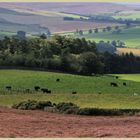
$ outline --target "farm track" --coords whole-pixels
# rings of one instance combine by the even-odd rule
[[[4,107],[0,107],[0,137],[53,137],[140,137],[140,117],[136,116],[118,117],[106,117],[102,116],[98,117],[90,116],[86,116],[66,115],[51,113],[49,113],[41,111],[27,111],[11,109]]]

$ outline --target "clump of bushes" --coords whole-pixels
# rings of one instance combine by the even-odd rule
[[[80,108],[76,105],[72,103],[67,103],[64,102],[57,104],[56,107],[60,113],[71,114],[77,114],[77,113],[79,109]]]
[[[41,101],[37,102],[37,109],[44,110],[45,107],[53,107],[54,105],[49,101]]]
[[[99,116],[99,115],[106,116],[113,116],[128,115],[135,115],[139,113],[140,113],[140,109],[106,109],[92,108],[82,108],[76,113],[79,115],[88,115],[92,116],[90,115]]]
[[[29,101],[24,101],[20,103],[13,105],[12,108],[26,110],[44,110],[45,107],[53,107],[53,104],[49,101],[39,101],[39,102],[32,100],[27,100]]]
[[[129,115],[135,115],[140,114],[140,109],[108,109],[92,108],[79,108],[77,105],[70,102],[68,103],[63,102],[56,104],[49,101],[41,101],[27,100],[29,101],[24,101],[20,103],[13,105],[12,108],[26,110],[43,110],[49,112],[55,112],[67,114],[85,115],[96,116],[112,116]]]
[[[81,110],[80,108],[77,114],[80,115],[98,115],[96,116],[101,115],[106,116],[110,115],[111,116],[117,116],[115,115],[119,116],[117,115],[123,115],[123,112],[121,110],[113,109],[105,109],[91,108],[82,108]]]
[[[53,103],[49,101],[41,101],[27,100],[29,101],[24,101],[20,103],[13,105],[12,108],[26,110],[42,110],[52,112],[58,112],[66,114],[77,114],[77,113],[79,109],[80,108],[76,105],[72,103],[64,103],[64,102],[57,104]]]
[[[14,104],[12,107],[12,108],[26,110],[35,110],[36,108],[37,102],[33,100],[27,100],[29,101],[24,101],[17,104]]]

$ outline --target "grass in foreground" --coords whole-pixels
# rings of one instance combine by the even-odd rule
[[[49,101],[49,100],[56,103],[63,102],[71,102],[76,104],[81,107],[86,107],[109,108],[135,108],[139,109],[140,107],[140,93],[139,95],[140,88],[139,84],[140,74],[134,75],[118,75],[116,76],[120,76],[119,80],[109,75],[107,76],[100,76],[98,77],[94,76],[88,77],[90,76],[82,76],[67,74],[65,74],[49,72],[29,71],[25,70],[0,70],[0,89],[1,87],[0,96],[0,105],[6,106],[10,106],[14,104],[19,102],[29,100],[27,99],[34,100],[42,101],[46,100]],[[5,91],[4,87],[6,86],[9,85],[13,87],[14,89],[18,89],[22,90],[28,88],[33,89],[37,85],[42,87],[51,89],[52,90],[52,94],[44,94],[40,92],[36,93],[36,92],[25,94],[22,92],[16,93],[18,92],[9,92]],[[110,82],[115,82],[119,84],[119,87],[112,87],[110,86]],[[127,86],[123,86],[122,84],[123,82],[127,82]],[[72,94],[72,91],[77,91],[77,94],[75,95]],[[60,82],[56,82],[56,78],[60,78]],[[136,91],[137,95],[135,97],[134,94]],[[123,79],[128,79],[126,80],[121,80]],[[97,94],[100,92],[102,94]]]
[[[28,99],[32,100],[43,101],[51,101],[55,103],[66,102],[71,102],[76,104],[82,108],[87,107],[104,108],[110,108],[127,109],[140,109],[140,103],[139,105],[140,99],[140,95],[136,96],[132,95],[116,94],[100,94],[102,95],[96,94],[79,94],[75,95],[69,94],[53,94],[47,95],[39,93],[37,94],[16,94],[0,95],[0,105],[3,106],[11,106],[16,103],[18,103],[22,101],[27,101]]]
[[[12,86],[13,89],[26,89],[28,88],[33,90],[35,86],[39,86],[43,88],[47,88],[52,90],[53,93],[67,93],[65,94],[70,93],[73,91],[77,91],[77,93],[84,94],[93,94],[101,92],[102,93],[107,94],[133,94],[134,92],[139,93],[140,89],[139,82],[129,81],[124,80],[120,79],[116,79],[115,77],[109,75],[96,77],[97,76],[81,76],[69,74],[56,73],[50,72],[31,71],[25,70],[0,70],[0,86],[1,90],[5,90],[5,86]],[[120,87],[111,87],[110,84],[112,82],[116,82],[119,86]],[[60,81],[61,82],[56,82],[57,77],[58,79],[59,77]],[[126,82],[127,86],[123,86],[123,82]],[[137,76],[140,77],[140,75]]]

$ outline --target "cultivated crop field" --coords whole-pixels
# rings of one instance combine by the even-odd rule
[[[122,80],[124,78],[125,80],[125,77],[121,77],[121,79],[116,79],[116,78],[109,75],[107,76],[97,76],[99,77],[94,76],[90,77],[86,76],[80,76],[68,74],[55,73],[49,72],[30,71],[24,70],[0,70],[0,86],[1,90],[0,99],[0,105],[9,106],[13,105],[15,103],[30,99],[33,100],[49,100],[56,103],[63,102],[72,102],[80,106],[81,107],[87,107],[110,108],[140,108],[140,103],[139,105],[140,97],[139,93],[140,89],[139,82],[132,81]],[[52,93],[51,94],[47,94],[40,92],[35,92],[34,90],[34,86],[39,86],[45,88],[51,89]],[[13,90],[16,90],[14,91],[6,91],[5,86],[10,86],[8,85],[12,86]],[[110,86],[110,82],[115,82],[120,86],[118,87],[112,87]],[[28,88],[32,89],[32,93],[26,93],[22,91]],[[60,82],[56,82],[56,78],[60,78]],[[123,82],[127,82],[127,86],[123,86]],[[73,90],[77,92],[77,94],[72,94]],[[138,95],[134,97],[134,93],[138,93]],[[18,89],[21,91],[17,92],[17,90]],[[137,77],[140,77],[140,75],[137,75]],[[132,80],[135,80],[135,76],[134,79]]]
[[[136,56],[140,56],[140,49],[130,48],[117,48],[117,52],[116,53],[120,55],[122,55],[124,52],[124,54],[126,53],[130,54],[128,53],[132,53]]]
[[[52,113],[50,113],[42,111],[35,111],[27,110],[29,111],[21,110],[17,110],[1,107],[0,110],[1,114],[0,115],[0,126],[1,130],[0,132],[0,136],[4,138],[20,138],[18,137],[26,138],[30,137],[35,138],[59,138],[57,137],[69,138],[90,137],[94,138],[105,137],[109,138],[110,137],[114,138],[133,137],[139,137],[140,123],[140,117],[138,116],[119,116],[121,117],[116,116],[112,117],[113,116],[85,116],[67,115]]]

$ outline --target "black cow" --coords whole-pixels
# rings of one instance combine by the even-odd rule
[[[10,86],[6,86],[7,91],[8,90],[11,90],[13,88]]]
[[[43,88],[40,90],[44,93],[48,91],[48,89],[44,88]]]
[[[48,90],[47,93],[51,93],[51,90]]]
[[[56,79],[56,82],[59,82],[60,80],[61,79]]]
[[[44,93],[51,93],[51,90],[45,89],[47,88],[43,88],[40,90]]]
[[[75,91],[73,91],[72,94],[77,94],[77,92]]]
[[[127,86],[128,85],[124,82],[123,81],[123,86]]]
[[[118,84],[113,82],[111,82],[110,85],[114,87],[118,87]]]
[[[117,79],[120,77],[116,76],[116,80]]]
[[[41,88],[38,86],[36,86],[34,87],[35,91],[37,91]]]

